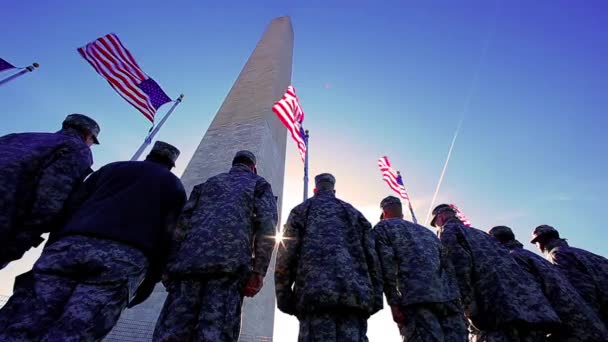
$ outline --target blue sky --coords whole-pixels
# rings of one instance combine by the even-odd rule
[[[147,73],[157,80],[173,99],[183,92],[187,96],[157,138],[175,143],[183,152],[175,171],[180,174],[269,21],[276,16],[291,15],[295,36],[293,79],[306,113],[305,127],[311,130],[311,175],[327,171],[336,174],[338,195],[360,208],[373,223],[377,220],[379,199],[390,194],[377,171],[376,159],[385,153],[403,174],[418,217],[425,218],[455,128],[463,114],[465,119],[437,201],[457,204],[477,227],[486,230],[497,224],[510,225],[526,246],[534,225],[553,224],[572,244],[608,257],[605,228],[596,225],[604,210],[603,196],[608,190],[608,143],[604,140],[608,103],[608,4],[604,1],[465,1],[459,2],[421,1],[410,2],[362,1],[232,1],[230,5],[203,1],[108,1],[98,2],[64,1],[33,2],[5,0],[0,22],[3,39],[1,57],[21,66],[37,61],[42,67],[0,89],[1,135],[22,131],[51,131],[57,129],[65,115],[72,112],[90,113],[102,126],[101,145],[94,147],[95,168],[133,155],[150,124],[111,89],[76,52],[76,48],[106,33],[116,32]],[[283,217],[301,198],[301,165],[294,144],[288,140]],[[35,252],[28,259],[1,272],[0,293],[10,291],[11,277],[35,258]],[[370,322],[370,333],[395,330],[385,312]],[[289,333],[298,333],[294,320],[279,315],[276,319],[291,322]]]

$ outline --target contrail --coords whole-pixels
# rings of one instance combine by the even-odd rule
[[[449,150],[432,199],[425,221],[425,225],[428,225],[429,220],[446,171],[458,136],[465,118],[468,113],[472,97],[477,87],[480,71],[485,63],[487,52],[489,48],[490,42],[492,40],[496,30],[496,25],[499,5],[499,1],[497,0],[495,8],[494,19],[492,22],[492,28],[488,32],[479,58],[478,65],[474,73],[464,104],[461,116],[453,137]]]

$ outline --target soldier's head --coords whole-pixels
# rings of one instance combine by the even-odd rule
[[[174,146],[164,142],[160,141],[156,141],[151,151],[147,156],[145,160],[161,164],[165,166],[169,169],[173,168],[175,166],[175,162],[180,154],[180,151]]]
[[[250,168],[253,173],[257,174],[256,162],[256,158],[254,154],[251,152],[247,150],[241,150],[236,153],[234,159],[233,157],[232,165],[234,166],[238,164],[246,165],[246,166]]]
[[[547,244],[551,241],[555,239],[560,239],[559,233],[554,227],[547,225],[540,225],[535,228],[532,234],[532,238],[530,242],[537,245],[537,246],[541,252],[545,252]]]
[[[430,223],[432,227],[441,227],[451,218],[456,217],[456,211],[448,204],[440,204],[434,208],[433,213],[432,211],[433,218]]]
[[[383,211],[383,218],[389,219],[390,218],[403,218],[402,204],[398,197],[392,196],[388,196],[381,201],[380,206]]]
[[[497,240],[501,243],[506,243],[515,240],[515,237],[513,232],[510,227],[504,226],[495,226],[488,231],[488,234],[495,238]]]
[[[88,146],[92,146],[94,144],[99,144],[98,136],[100,132],[100,128],[96,121],[89,117],[85,115],[81,114],[69,114],[64,120],[62,124],[62,129],[71,129],[75,130],[80,133],[84,141]]]
[[[328,173],[324,173],[317,175],[315,178],[315,187],[314,191],[315,195],[318,191],[330,191],[334,193],[335,193],[335,186],[336,180],[334,176],[332,174]]]

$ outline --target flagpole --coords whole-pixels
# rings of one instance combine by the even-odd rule
[[[184,95],[180,93],[180,95],[173,105],[159,123],[147,136],[142,144],[139,148],[135,153],[131,159],[131,161],[137,161],[147,146],[151,143],[153,138],[163,125],[168,118],[172,113],[177,106],[179,104],[182,102]]]
[[[304,189],[303,200],[306,201],[308,197],[308,163],[309,157],[308,159],[309,153],[309,132],[307,129],[305,132],[305,137],[304,135],[305,140],[306,150],[304,168]]]
[[[417,224],[417,221],[414,211],[408,194],[408,204],[412,219],[415,224]],[[397,171],[398,178],[400,181],[400,185],[405,189],[401,176],[400,171]]]
[[[33,63],[32,65],[24,68],[20,71],[2,80],[0,80],[0,86],[8,82],[25,74],[29,72],[33,72],[35,69],[39,67],[39,63]]]

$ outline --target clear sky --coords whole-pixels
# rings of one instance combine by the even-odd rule
[[[295,37],[293,79],[306,114],[305,127],[311,131],[311,175],[329,171],[336,175],[338,196],[359,208],[374,224],[378,219],[380,198],[390,194],[375,164],[378,157],[386,154],[404,176],[418,218],[425,218],[454,131],[461,117],[465,118],[437,201],[457,204],[478,228],[486,230],[498,224],[511,226],[527,248],[534,249],[527,241],[535,225],[553,224],[572,244],[608,257],[606,228],[599,226],[605,207],[603,196],[608,190],[608,144],[604,137],[608,119],[608,3],[604,1],[410,1],[254,1],[232,1],[228,4],[208,1],[33,1],[5,0],[0,18],[1,57],[20,66],[39,61],[41,68],[0,88],[0,136],[11,132],[56,130],[67,113],[88,113],[100,123],[102,145],[94,147],[95,169],[111,161],[129,159],[145,135],[150,123],[111,89],[76,52],[76,48],[106,33],[116,32],[144,69],[174,98],[182,92],[187,96],[157,138],[176,144],[183,151],[175,172],[180,174],[270,19],[289,14],[293,22]],[[302,166],[293,142],[288,140],[283,216],[301,199]],[[372,341],[398,341],[397,333],[387,309],[370,319],[369,336]],[[13,276],[28,268],[36,256],[36,251],[0,272],[0,293],[10,294]],[[275,340],[294,341],[298,327],[295,318],[277,314]]]

